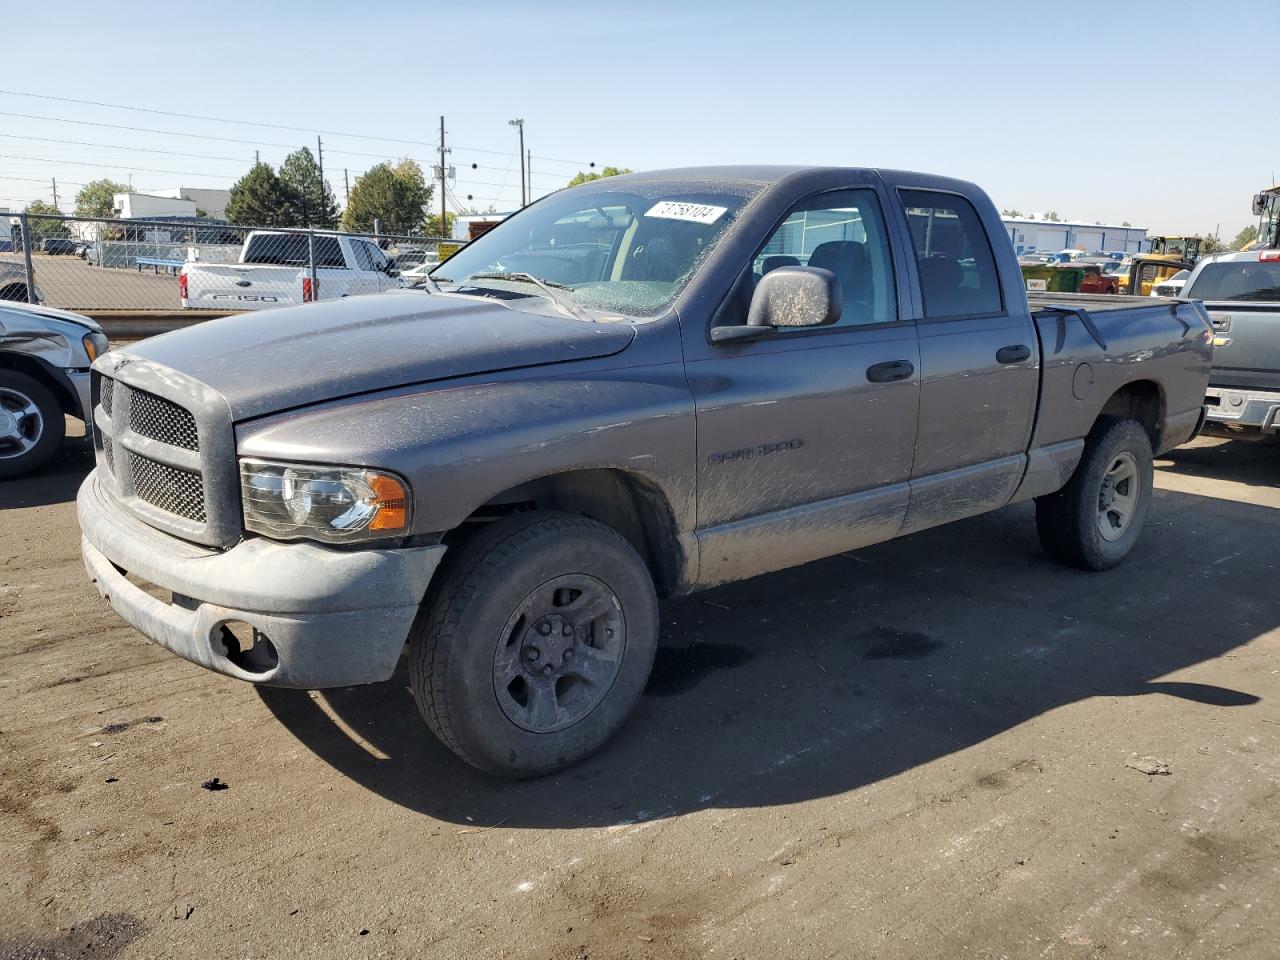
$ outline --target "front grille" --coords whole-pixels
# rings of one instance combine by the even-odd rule
[[[205,523],[207,518],[205,506],[202,477],[200,473],[166,464],[129,451],[128,461],[135,494],[141,499],[162,510],[198,523]]]
[[[142,390],[132,389],[130,393],[129,421],[131,430],[140,435],[179,448],[194,451],[199,449],[198,435],[194,418],[189,411],[175,403]]]
[[[102,437],[102,447],[105,463],[109,472],[114,475],[115,472],[113,444],[110,438]]]
[[[110,417],[112,410],[112,405],[114,385],[115,381],[107,377],[101,377],[99,384],[100,396],[100,403],[105,413]]]

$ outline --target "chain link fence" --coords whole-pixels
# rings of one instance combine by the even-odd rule
[[[25,301],[81,312],[169,313],[183,311],[239,312],[422,285],[426,272],[459,246],[451,241],[435,238],[235,225],[206,220],[131,220],[3,214],[0,223],[8,223],[7,234],[0,230],[0,300]]]

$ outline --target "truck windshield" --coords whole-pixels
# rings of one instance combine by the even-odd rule
[[[548,284],[578,307],[636,317],[654,316],[668,308],[745,205],[760,191],[762,185],[696,181],[627,181],[617,184],[599,181],[561,191],[535,203],[482,235],[430,273],[435,281],[453,290],[488,289],[505,296],[544,296],[537,286],[514,276],[525,273]]]
[[[1190,289],[1182,294],[1188,298],[1207,301],[1247,301],[1280,302],[1280,261],[1259,262],[1255,261],[1228,261],[1206,263]]]

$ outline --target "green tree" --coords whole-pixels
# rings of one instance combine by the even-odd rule
[[[231,188],[229,201],[226,207],[226,216],[231,223],[263,226],[288,226],[293,225],[290,197],[274,170],[266,163],[258,162]]]
[[[1049,211],[1044,218],[1046,221],[1055,222],[1060,222],[1059,214],[1055,211]]]
[[[30,203],[23,209],[28,216],[27,223],[33,240],[38,241],[47,238],[62,238],[70,236],[65,221],[50,218],[60,215],[60,210],[51,203],[37,200]]]
[[[1016,209],[1001,209],[1001,217],[1012,218],[1022,218],[1022,213]]]
[[[330,228],[338,221],[338,208],[330,186],[321,176],[319,166],[314,156],[306,146],[286,156],[279,170],[279,180],[286,196],[292,226],[316,226]]]
[[[423,229],[426,236],[452,238],[454,225],[456,220],[456,215],[446,211],[445,218],[445,228],[443,233],[440,229],[440,217],[438,213],[427,215]]]
[[[600,173],[594,172],[584,172],[580,171],[569,181],[568,186],[570,187],[608,177],[632,173],[633,171],[629,168],[620,168],[609,166],[605,166]]]
[[[1208,234],[1201,239],[1200,251],[1202,255],[1215,253],[1223,251],[1226,247],[1218,236],[1212,234]]]
[[[371,168],[358,178],[352,186],[348,203],[342,217],[343,228],[350,231],[367,232],[373,230],[374,220],[378,220],[383,233],[408,234],[423,228],[425,217],[423,207],[431,204],[434,189],[426,183],[421,167],[414,161],[406,158],[395,164],[384,162]]]
[[[82,217],[106,219],[115,216],[113,204],[115,194],[129,192],[129,186],[107,179],[99,179],[84,185],[77,193],[75,199],[75,214]]]
[[[1232,241],[1230,245],[1232,250],[1242,250],[1257,240],[1258,236],[1258,228],[1254,225],[1250,225],[1241,230]]]
[[[1121,222],[1121,226],[1124,227],[1131,227],[1132,225],[1129,221],[1125,220]]]

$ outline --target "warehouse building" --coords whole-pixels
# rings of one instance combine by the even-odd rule
[[[1147,229],[1130,226],[1051,221],[1019,218],[1005,218],[1003,222],[1018,255],[1029,251],[1050,252],[1079,249],[1088,252],[1113,252],[1136,253],[1148,251],[1150,245],[1147,239]]]

